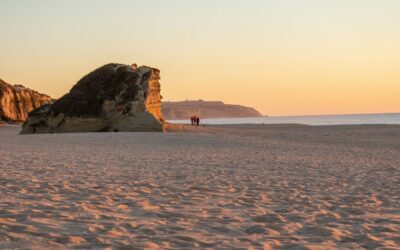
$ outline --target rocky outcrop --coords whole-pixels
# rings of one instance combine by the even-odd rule
[[[127,131],[163,131],[163,120],[161,114],[161,100],[159,78],[160,70],[144,66],[139,67],[120,64],[107,64],[97,69],[85,76],[71,89],[69,93],[57,100],[52,104],[45,105],[31,112],[27,121],[23,125],[21,134],[34,133],[90,132]]]
[[[51,101],[51,99],[48,95],[42,94],[30,89],[26,88],[21,85],[12,85],[7,83],[0,79],[0,120],[8,122],[23,122],[28,118],[28,113],[37,108]]]
[[[163,105],[162,112],[165,119],[170,120],[189,119],[192,115],[196,115],[202,118],[224,118],[247,117],[257,117],[262,116],[258,111],[253,108],[243,106],[239,105],[234,105],[226,104],[222,102],[218,101],[204,101],[200,100],[198,101],[192,101],[170,102],[164,102]]]

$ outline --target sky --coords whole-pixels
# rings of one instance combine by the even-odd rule
[[[220,100],[227,103],[247,105],[255,108],[265,115],[303,115],[400,112],[400,1],[395,0],[222,0],[40,0],[0,0],[0,78],[9,83],[21,84],[57,98],[68,92],[79,79],[94,69],[111,62],[152,66],[161,69],[161,84],[163,101],[194,100]]]

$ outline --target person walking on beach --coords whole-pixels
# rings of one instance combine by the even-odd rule
[[[196,119],[197,119],[196,115],[193,115],[192,117],[193,121],[192,124],[193,126],[196,125]]]
[[[190,117],[191,123],[192,127],[194,124],[194,116],[192,116]]]
[[[196,122],[197,126],[199,126],[200,120],[200,118],[198,117],[196,117]]]

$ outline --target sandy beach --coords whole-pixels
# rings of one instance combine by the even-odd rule
[[[264,125],[242,125],[203,127],[179,126],[169,128],[170,133],[101,133],[18,135],[20,126],[1,124],[0,129],[0,248],[48,249],[79,248],[172,249],[382,249],[400,249],[400,126],[380,125],[342,126]]]

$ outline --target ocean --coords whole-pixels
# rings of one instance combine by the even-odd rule
[[[281,116],[259,117],[237,118],[229,118],[207,119],[201,119],[201,124],[217,125],[220,124],[294,124],[317,125],[348,125],[371,124],[400,124],[400,113],[387,113],[383,114],[362,114],[340,115],[320,115],[298,116]],[[185,124],[190,124],[190,119],[186,120],[169,120],[168,122],[174,123]]]

